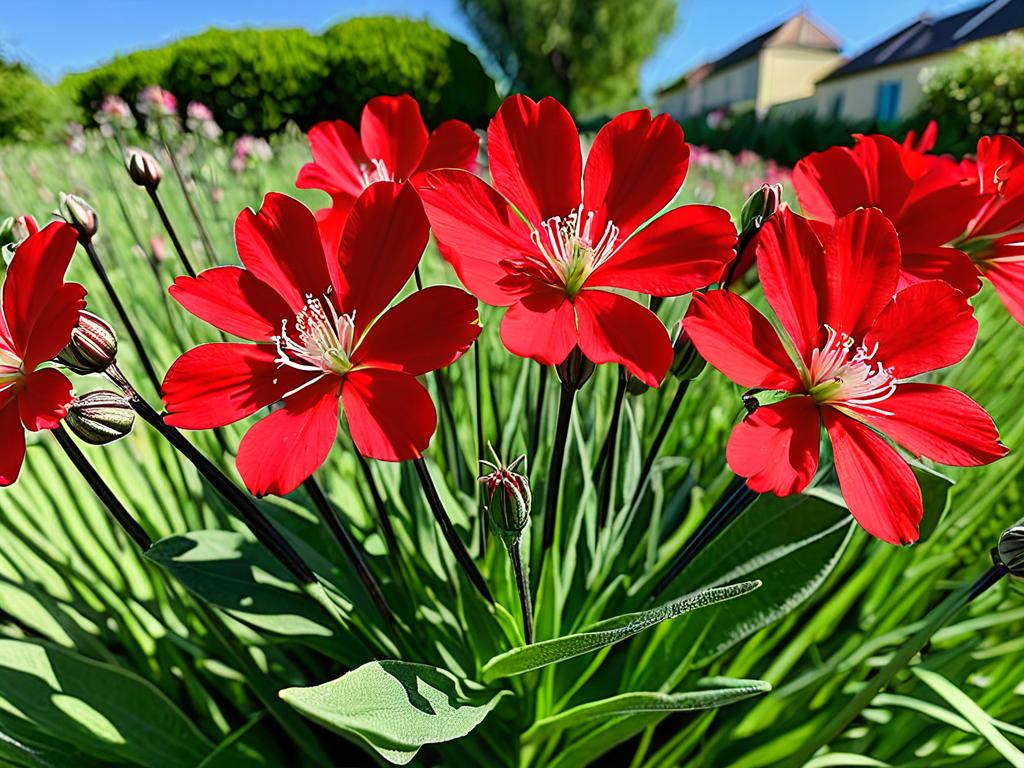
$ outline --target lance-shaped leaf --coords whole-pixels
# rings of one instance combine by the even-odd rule
[[[585,631],[517,648],[492,658],[482,668],[482,678],[484,682],[521,674],[588,653],[624,640],[666,620],[747,594],[760,586],[761,581],[748,581],[727,586],[717,587],[686,596],[652,609],[624,615],[601,621]]]
[[[473,730],[509,691],[488,691],[469,681],[460,680],[445,670],[426,665],[396,661],[380,661],[366,664],[333,681],[314,687],[285,689],[280,694],[282,699],[312,720],[374,750],[392,763],[404,765],[411,761],[422,746],[461,738]]]

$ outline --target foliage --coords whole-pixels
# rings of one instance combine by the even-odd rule
[[[0,140],[17,140],[21,141],[56,137],[73,114],[73,108],[60,94],[43,83],[21,63],[5,63],[0,60]]]
[[[501,70],[514,89],[538,98],[550,95],[567,105],[574,114],[586,117],[595,113],[612,111],[629,103],[638,95],[640,83],[640,67],[674,26],[676,5],[675,0],[651,0],[642,3],[613,0],[459,0],[460,8],[497,67]]]

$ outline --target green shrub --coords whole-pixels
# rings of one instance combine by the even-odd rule
[[[34,140],[53,137],[60,133],[67,121],[73,119],[73,108],[61,95],[38,79],[34,74],[21,64],[8,64],[0,62],[0,140]]]
[[[173,60],[177,43],[162,48],[139,51],[124,55],[117,56],[108,62],[88,71],[69,75],[62,80],[58,87],[90,117],[98,108],[107,94],[119,95],[133,106],[139,92],[149,85],[162,83]]]
[[[1024,35],[1011,34],[1001,38],[974,44],[925,75],[922,115],[937,115],[940,123],[940,139],[953,142],[948,149],[970,151],[979,136],[995,133],[1024,134]]]

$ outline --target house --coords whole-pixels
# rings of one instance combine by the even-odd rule
[[[677,119],[701,115],[713,110],[752,108],[764,115],[774,104],[812,97],[817,80],[840,63],[839,42],[801,13],[744,43],[716,60],[698,66],[656,93],[658,111],[668,113]]]
[[[832,71],[817,83],[811,106],[819,118],[873,119],[883,122],[897,121],[913,113],[919,105],[923,94],[922,76],[930,68],[940,64],[959,49],[972,42],[1003,35],[1024,26],[1024,0],[993,0],[941,18],[922,17]],[[787,113],[794,110],[782,105]]]

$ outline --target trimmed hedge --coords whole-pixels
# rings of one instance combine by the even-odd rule
[[[358,18],[335,25],[319,36],[297,29],[210,30],[157,49],[120,56],[93,70],[68,76],[60,86],[91,116],[107,93],[114,93],[134,105],[138,93],[147,85],[159,83],[177,96],[182,110],[191,99],[208,104],[220,124],[230,133],[269,134],[291,120],[304,129],[321,120],[339,118],[357,122],[363,103],[377,94],[411,93],[419,102],[429,125],[455,116],[481,126],[497,105],[495,85],[469,47],[425,22],[391,17]]]

